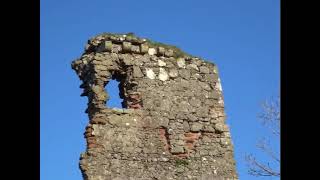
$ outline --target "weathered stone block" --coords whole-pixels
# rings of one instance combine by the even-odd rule
[[[165,81],[169,79],[169,76],[165,69],[161,68],[159,69],[160,71],[159,72],[159,76],[158,76],[161,81]]]
[[[196,123],[192,123],[191,127],[191,131],[193,132],[197,132],[201,130],[203,126],[201,123],[195,122]]]
[[[158,47],[158,52],[157,50],[158,55],[163,56],[165,55],[165,48],[163,47]]]
[[[174,53],[173,50],[169,49],[168,48],[165,52],[165,56],[170,57],[172,57]]]
[[[179,58],[178,57],[177,62],[178,67],[183,68],[185,68],[186,64],[185,66],[185,59],[183,58]]]
[[[144,76],[140,68],[136,66],[133,66],[133,77],[139,78]]]
[[[131,52],[131,48],[132,46],[131,42],[123,42],[122,46],[122,50],[125,52]]]
[[[149,48],[148,45],[144,44],[141,44],[140,47],[140,52],[143,53],[148,53]]]
[[[149,56],[150,55],[154,55],[158,53],[157,52],[155,48],[149,48],[148,51]]]
[[[202,66],[199,68],[201,73],[208,74],[209,74],[209,68],[205,66]]]
[[[133,45],[132,44],[131,49],[130,51],[134,53],[140,53],[140,47],[135,45]]]
[[[108,51],[106,52],[111,52],[112,48],[112,42],[110,41],[103,41],[100,45],[97,50],[97,52],[103,52]]]
[[[169,76],[173,78],[178,76],[178,71],[175,69],[170,69],[169,74]]]
[[[180,153],[184,153],[184,147],[182,146],[171,146],[171,153],[176,154]]]

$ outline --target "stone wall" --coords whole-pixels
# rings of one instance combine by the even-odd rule
[[[237,179],[233,150],[229,129],[225,122],[224,104],[219,76],[215,65],[202,59],[185,54],[175,48],[131,35],[109,34],[102,34],[89,40],[84,52],[80,58],[72,62],[72,67],[83,82],[79,87],[84,89],[82,96],[88,96],[88,107],[86,111],[89,116],[89,123],[86,128],[85,135],[87,142],[87,151],[81,154],[80,166],[84,179],[89,180],[150,180],[154,179],[165,180],[201,179],[205,180],[214,179]],[[106,107],[106,102],[110,98],[104,88],[112,78],[120,82],[119,88],[123,109],[110,108]]]

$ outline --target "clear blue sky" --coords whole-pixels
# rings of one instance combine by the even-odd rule
[[[248,176],[244,157],[245,153],[257,153],[257,156],[263,160],[268,160],[255,147],[256,142],[267,133],[257,120],[257,115],[260,110],[259,105],[262,101],[278,94],[280,87],[280,4],[279,0],[184,0],[178,1],[168,0],[154,1],[140,0],[136,1],[130,0],[41,0],[41,37],[40,41],[41,45],[40,95],[41,115],[40,146],[41,180],[81,180],[81,175],[78,165],[80,153],[85,151],[85,141],[83,134],[89,117],[84,113],[87,103],[87,98],[81,97],[80,81],[71,67],[70,62],[80,56],[88,39],[101,32],[134,32],[139,36],[170,44],[176,45],[191,54],[211,60],[218,65],[224,93],[227,122],[230,126],[239,176],[241,180],[260,179],[271,179]]]

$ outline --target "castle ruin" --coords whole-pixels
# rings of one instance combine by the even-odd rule
[[[224,104],[221,85],[216,64],[212,63],[190,55],[173,46],[168,45],[137,37],[132,34],[116,34],[104,33],[89,40],[84,52],[80,58],[72,62],[72,67],[83,82],[80,86],[83,90],[82,96],[88,96],[88,107],[85,112],[89,114],[89,122],[85,131],[85,136],[87,143],[86,151],[80,156],[80,169],[85,180],[207,180],[238,179],[235,167],[234,154],[229,129],[225,122]],[[106,107],[106,103],[109,98],[105,88],[110,80],[118,80],[120,96],[123,100],[122,109]]]

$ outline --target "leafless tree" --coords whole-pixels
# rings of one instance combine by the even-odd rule
[[[280,177],[280,154],[273,148],[271,148],[270,141],[266,140],[271,138],[265,138],[261,140],[256,146],[269,157],[270,161],[266,162],[262,162],[256,159],[255,155],[250,154],[245,156],[245,159],[248,164],[248,169],[249,167],[248,174],[255,176],[269,176]],[[262,111],[259,115],[258,118],[264,126],[270,130],[274,137],[273,143],[280,143],[280,97],[276,97],[278,98],[273,98],[269,101],[264,102],[262,106]]]

